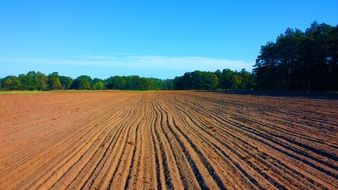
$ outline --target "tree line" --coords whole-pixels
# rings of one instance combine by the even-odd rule
[[[40,72],[31,71],[26,74],[22,74],[18,76],[10,76],[0,79],[0,89],[7,90],[66,90],[70,89],[83,90],[102,90],[107,89],[130,90],[212,90],[220,89],[239,90],[255,89],[272,90],[338,90],[338,26],[332,26],[325,24],[319,24],[315,21],[311,26],[304,31],[289,28],[282,34],[278,36],[275,42],[269,42],[261,47],[261,51],[257,58],[252,73],[244,70],[238,71],[233,71],[229,69],[218,70],[214,72],[200,71],[187,72],[180,76],[166,80],[135,76],[116,76],[110,77],[104,80],[84,75],[80,76],[75,79],[65,76],[61,76],[56,72],[46,75]]]
[[[315,21],[311,26],[304,31],[289,28],[282,34],[277,37],[276,42],[269,42],[265,45],[261,47],[261,51],[257,58],[253,73],[256,79],[256,84],[255,88],[260,89],[287,90],[338,90],[338,26],[331,26],[327,24],[319,24]]]
[[[18,76],[8,76],[4,78],[0,79],[0,88],[4,90],[71,90],[69,89],[78,90],[102,90],[107,89],[130,90],[169,90],[173,89],[173,84],[172,80],[163,80],[154,78],[150,78],[135,76],[117,76],[111,77],[105,80],[97,78],[92,79],[91,77],[86,75],[82,75],[74,79],[70,77],[60,75],[56,72],[46,75],[40,72],[31,71],[26,74],[21,74]]]
[[[18,76],[10,76],[0,79],[0,88],[3,90],[68,90],[72,89],[77,90],[103,90],[107,89],[126,90],[193,90],[191,89],[200,90],[231,89],[247,89],[253,87],[252,80],[252,74],[244,70],[244,69],[238,72],[227,69],[222,71],[218,70],[214,72],[196,71],[192,72],[188,72],[181,76],[174,79],[168,79],[164,80],[160,79],[135,76],[116,76],[110,77],[104,80],[97,78],[92,79],[90,76],[82,75],[74,79],[70,77],[60,75],[56,72],[46,75],[40,72],[31,71],[26,74],[21,74]]]
[[[222,71],[218,70],[214,72],[199,71],[189,72],[185,73],[183,76],[175,77],[174,82],[173,80],[174,85],[174,89],[183,90],[205,90],[228,89],[234,90],[241,89],[252,89],[254,85],[253,77],[251,73],[246,71],[243,69],[240,71],[233,71],[229,69],[223,69]]]

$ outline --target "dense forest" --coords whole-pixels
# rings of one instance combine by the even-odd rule
[[[165,80],[135,76],[114,76],[104,80],[84,75],[78,77],[74,79],[70,77],[60,75],[56,72],[46,75],[40,72],[31,71],[26,74],[21,74],[18,76],[10,76],[0,79],[0,89],[5,90],[67,90],[71,89],[82,90],[100,90],[107,89],[130,90],[189,90],[193,89],[198,90],[204,90],[227,89],[233,90],[242,89],[287,90],[338,90],[338,26],[332,26],[325,24],[319,24],[315,22],[304,31],[288,28],[284,33],[277,37],[276,42],[268,42],[266,45],[262,46],[252,73],[244,70],[238,71],[233,71],[228,69],[218,70],[214,72],[198,71],[188,72],[181,76]]]
[[[60,75],[56,72],[46,75],[40,72],[31,71],[26,74],[21,74],[18,76],[8,76],[0,80],[0,87],[4,90],[67,90],[71,89],[78,90],[102,90],[106,89],[127,90],[164,90],[183,89],[181,90],[196,89],[210,90],[217,89],[246,89],[252,87],[251,80],[251,74],[244,70],[238,72],[225,69],[223,71],[209,72],[196,71],[187,73],[180,77],[176,77],[174,80],[170,79],[165,80],[135,76],[116,76],[110,77],[104,80],[96,78],[93,79],[89,76],[83,75],[73,79],[70,77]]]
[[[40,72],[31,71],[26,74],[21,74],[18,76],[8,76],[0,80],[0,85],[2,89],[7,90],[67,90],[71,89],[80,90],[102,90],[107,89],[130,90],[166,90],[173,89],[173,84],[172,80],[164,80],[153,78],[148,78],[136,76],[117,76],[111,77],[105,80],[100,79],[96,78],[92,79],[91,77],[86,75],[82,75],[74,79],[70,77],[60,75],[56,72],[49,74],[48,76]]]
[[[237,71],[233,71],[229,69],[223,69],[223,71],[218,70],[215,72],[196,71],[192,72],[186,72],[183,76],[177,77],[173,80],[174,89],[183,90],[189,90],[193,89],[204,90],[229,89],[253,89],[253,78],[252,74],[244,70],[244,69],[239,72]]]
[[[287,90],[338,90],[338,26],[332,26],[325,24],[319,24],[315,22],[303,32],[298,29],[292,29],[288,28],[285,33],[280,35],[275,42],[269,42],[265,45],[261,47],[261,52],[257,59],[254,67],[253,74],[255,77],[255,88],[260,89]]]

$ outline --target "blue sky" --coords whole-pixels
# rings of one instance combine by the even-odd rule
[[[324,22],[333,25],[338,25],[338,0],[286,0],[282,1],[260,0],[226,0],[133,0],[110,1],[100,0],[21,0],[0,1],[0,77],[25,73],[31,70],[41,71],[45,73],[57,71],[61,74],[75,77],[82,74],[103,78],[114,75],[129,75],[133,74],[163,78],[170,78],[196,69],[205,70],[213,70],[226,68],[237,69],[245,68],[251,70],[261,46],[268,41],[274,41],[279,34],[285,31],[287,27],[298,28],[303,30],[315,20],[320,23]]]

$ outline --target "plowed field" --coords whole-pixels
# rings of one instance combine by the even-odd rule
[[[244,95],[233,95],[205,92],[108,92],[55,92],[39,94],[16,94],[0,95],[0,189],[172,189],[338,189],[338,100],[333,100],[281,97],[271,97]]]

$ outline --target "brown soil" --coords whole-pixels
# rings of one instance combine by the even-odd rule
[[[173,189],[330,189],[338,189],[338,100],[327,100],[284,97],[273,97],[245,95],[231,95],[203,92],[118,92],[107,91],[82,93],[62,92],[35,94],[0,95],[0,189]]]

